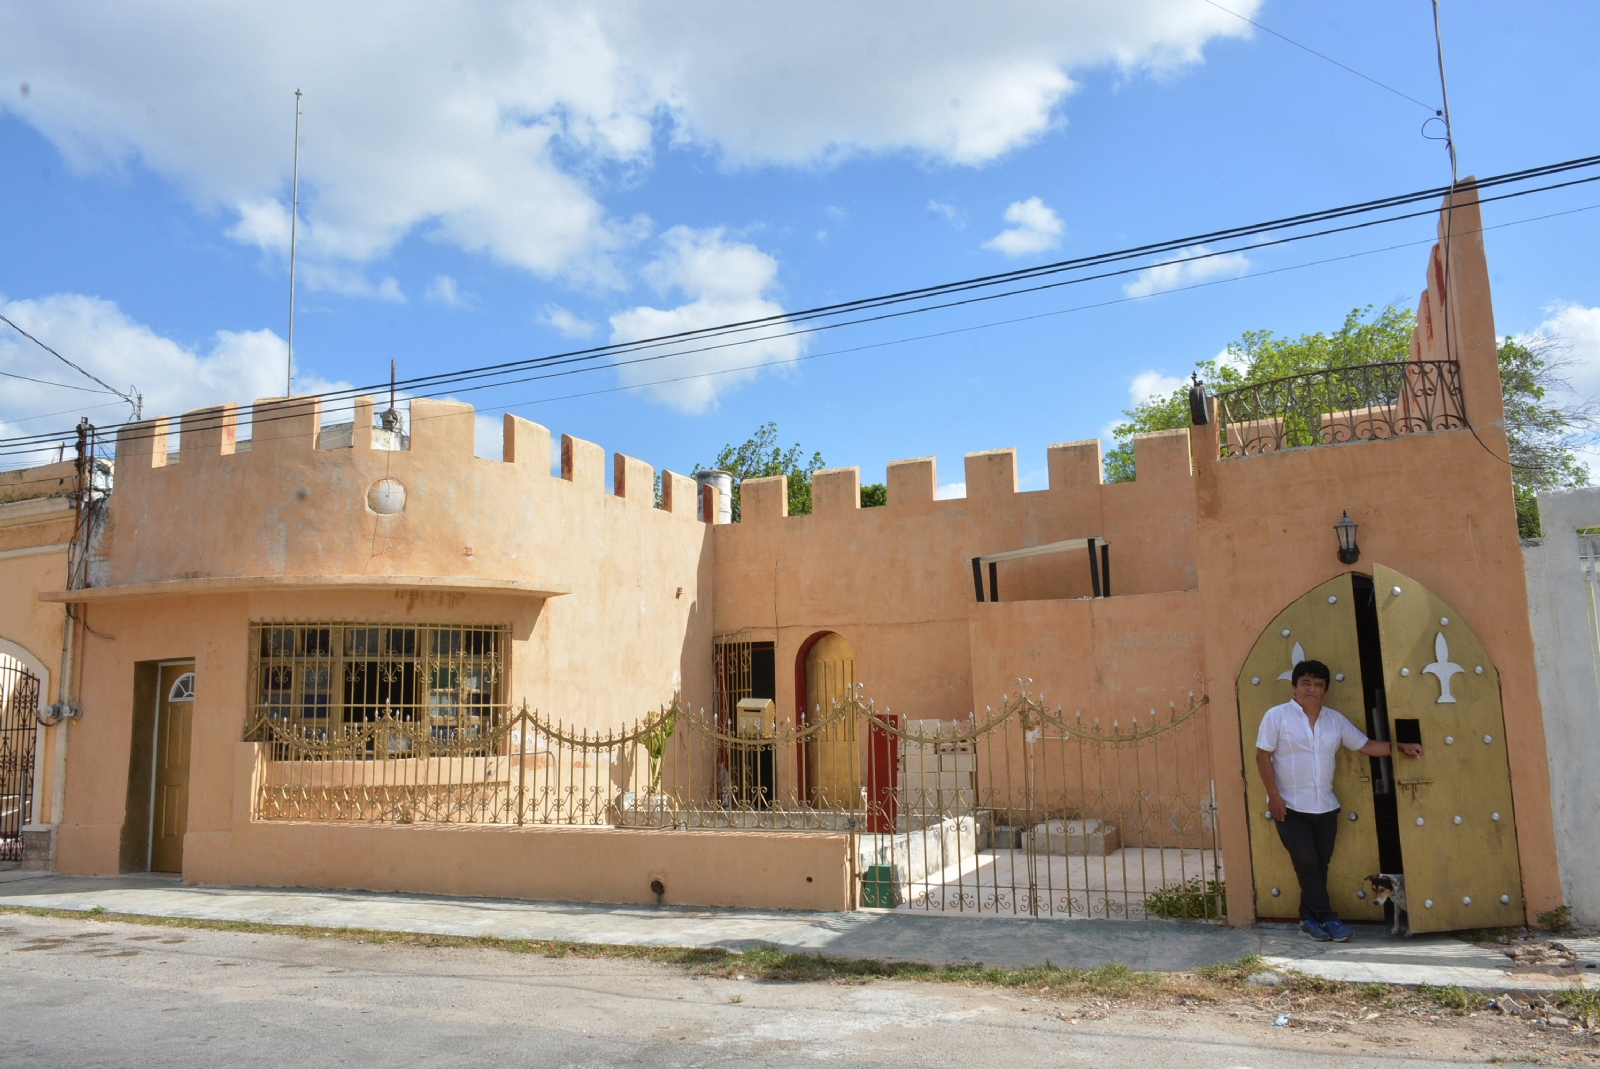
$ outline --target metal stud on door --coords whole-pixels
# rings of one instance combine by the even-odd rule
[[[1419,760],[1396,755],[1394,765],[1410,925],[1412,932],[1442,931],[1521,924],[1524,915],[1498,674],[1477,638],[1446,603],[1417,582],[1385,566],[1375,565],[1374,572],[1388,708],[1396,742],[1421,741],[1425,756]]]
[[[1366,722],[1352,581],[1348,573],[1318,586],[1285,609],[1263,633],[1247,660],[1237,683],[1257,913],[1261,917],[1293,917],[1298,915],[1299,893],[1296,878],[1269,811],[1266,791],[1256,767],[1256,737],[1265,711],[1292,698],[1290,675],[1294,663],[1306,658],[1324,661],[1333,674],[1325,704],[1364,729]],[[1354,752],[1340,749],[1333,786],[1344,812],[1327,881],[1332,906],[1343,918],[1364,921],[1382,921],[1382,912],[1362,885],[1364,877],[1379,870],[1370,760]]]

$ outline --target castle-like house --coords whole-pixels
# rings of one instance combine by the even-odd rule
[[[1413,930],[1513,925],[1562,902],[1547,763],[1476,194],[1469,183],[1441,218],[1411,360],[1197,398],[1192,428],[1136,439],[1137,479],[1106,485],[1097,440],[1050,447],[1048,489],[1019,493],[1013,449],[968,454],[965,500],[938,500],[932,459],[890,463],[886,506],[862,509],[856,468],[817,472],[812,515],[788,516],[783,478],[745,481],[736,523],[714,472],[697,480],[618,454],[587,443],[507,415],[503,461],[474,457],[470,406],[414,399],[405,436],[361,399],[349,427],[324,427],[316,400],[265,399],[243,421],[231,405],[135,424],[118,438],[112,492],[70,462],[6,475],[0,483],[0,648],[14,688],[37,685],[42,716],[27,755],[25,863],[66,873],[173,872],[198,883],[352,887],[581,900],[1079,916],[1294,917],[1296,884],[1272,830],[1250,752],[1263,711],[1288,697],[1287,669],[1302,656],[1325,660],[1337,673],[1328,702],[1377,736],[1424,741],[1423,760],[1344,758],[1336,785],[1347,812],[1331,879],[1337,906],[1352,919],[1383,919],[1367,875],[1404,873]]]

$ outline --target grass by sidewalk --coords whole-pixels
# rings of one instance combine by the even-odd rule
[[[1087,969],[1047,964],[1041,967],[1004,968],[969,962],[944,966],[835,957],[760,946],[737,951],[714,948],[665,947],[504,938],[493,936],[452,936],[343,927],[339,928],[121,914],[97,907],[88,911],[0,906],[0,913],[168,928],[208,930],[411,947],[483,949],[551,958],[598,958],[641,961],[680,967],[695,976],[780,982],[867,983],[885,979],[1014,989],[1053,999],[1100,999],[1135,1004],[1250,1002],[1262,1009],[1293,1013],[1318,1012],[1458,1016],[1486,1009],[1489,997],[1453,985],[1406,987],[1378,983],[1350,984],[1291,971],[1277,973],[1255,954],[1188,972],[1135,971],[1117,962]],[[1597,993],[1577,988],[1548,997],[1578,1015],[1600,1016]],[[1276,984],[1252,983],[1251,976],[1276,975]]]

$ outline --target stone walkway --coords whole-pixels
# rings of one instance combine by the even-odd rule
[[[741,948],[760,944],[845,957],[944,963],[968,961],[1004,966],[1052,964],[1085,968],[1116,961],[1141,970],[1182,970],[1259,953],[1273,966],[1351,982],[1454,984],[1497,991],[1562,987],[1578,980],[1600,987],[1600,938],[1563,939],[1580,957],[1577,970],[1516,969],[1504,954],[1442,935],[1393,940],[1382,929],[1358,925],[1356,938],[1346,944],[1314,944],[1282,924],[1241,929],[1171,921],[1058,920],[877,911],[825,913],[537,902],[332,890],[205,887],[148,875],[106,879],[0,870],[0,906],[87,910],[98,906],[115,913],[321,927],[356,927],[421,933],[639,945]]]

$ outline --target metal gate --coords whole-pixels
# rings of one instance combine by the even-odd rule
[[[863,906],[947,914],[1120,919],[1155,917],[1220,920],[1226,917],[1225,878],[1216,833],[1216,808],[1206,698],[1190,696],[1189,703],[1110,719],[1050,709],[1027,690],[1030,680],[1017,680],[1018,692],[984,720],[900,720],[853,701],[874,742],[863,801],[869,812],[857,840]]]
[[[31,822],[32,788],[40,681],[31,671],[11,658],[0,656],[0,861],[16,861],[22,858],[22,828]]]

